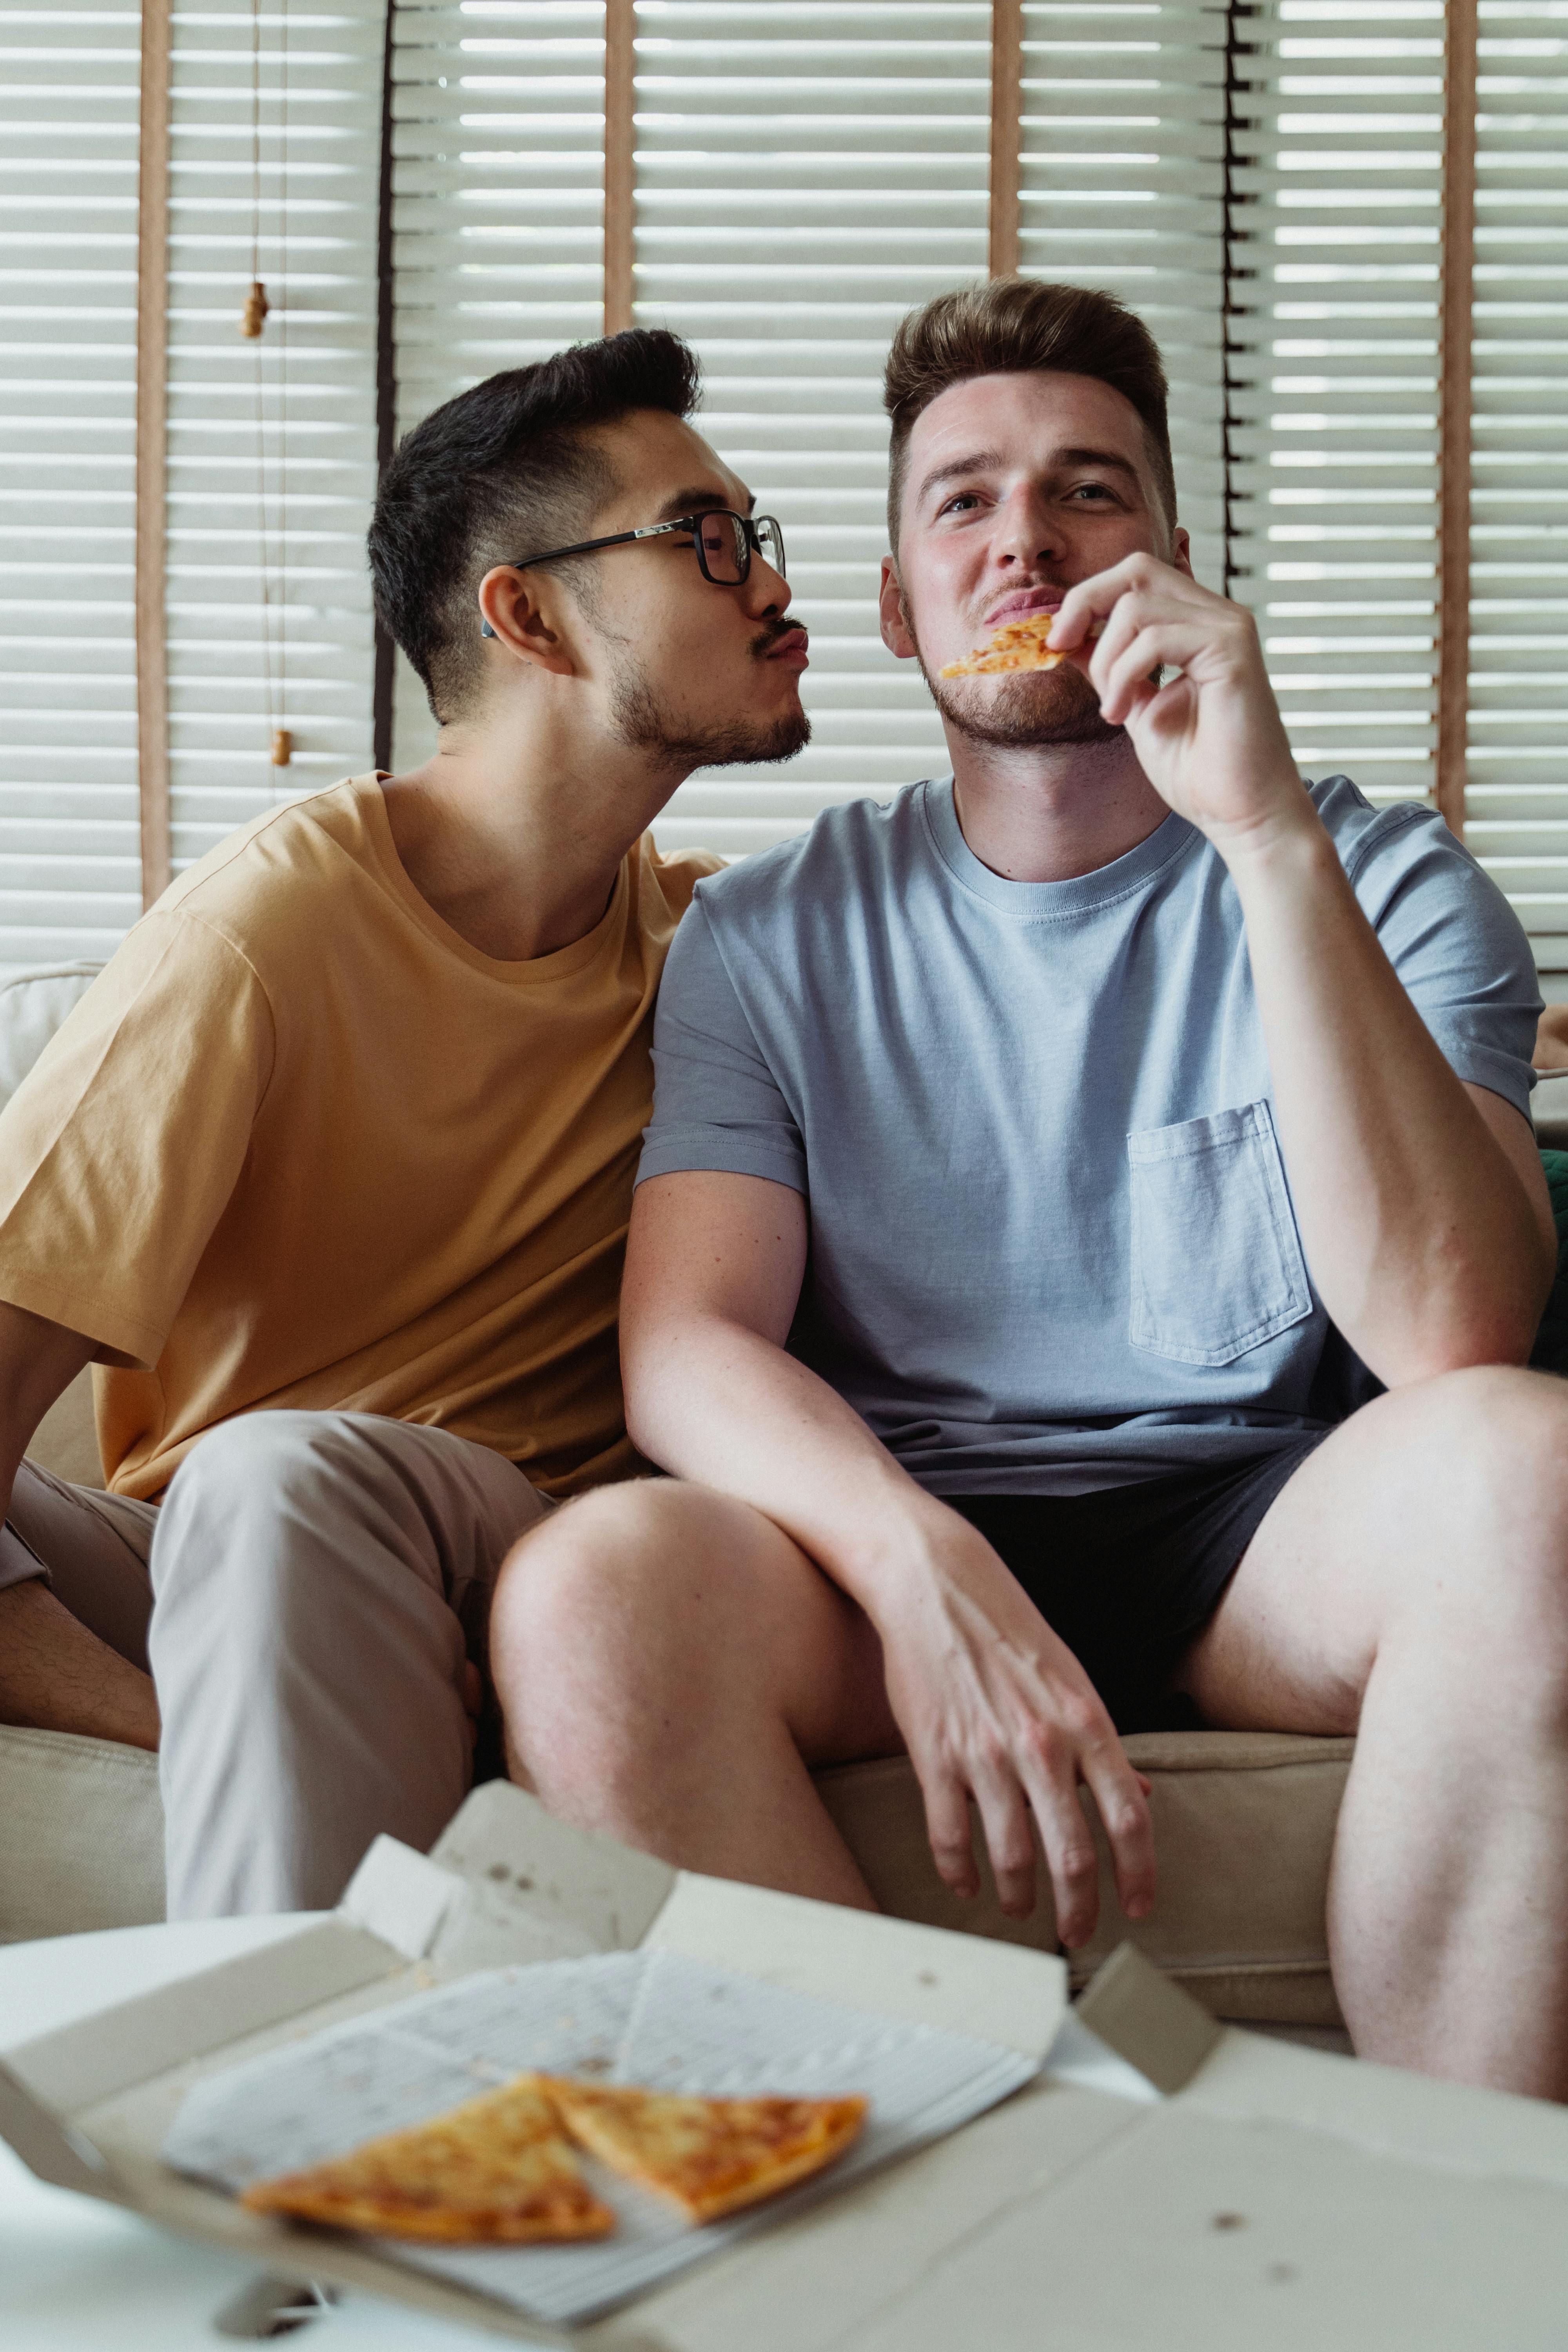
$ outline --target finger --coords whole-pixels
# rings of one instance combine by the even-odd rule
[[[1153,1907],[1155,1894],[1155,1857],[1152,1822],[1147,1800],[1148,1783],[1128,1765],[1119,1741],[1112,1739],[1082,1752],[1079,1768],[1094,1800],[1110,1846],[1121,1908],[1129,1919],[1145,1918]]]
[[[1049,641],[1053,650],[1069,650],[1084,646],[1095,632],[1096,624],[1104,625],[1117,603],[1134,584],[1137,558],[1133,556],[1068,589],[1052,624]]]
[[[1131,591],[1122,596],[1103,624],[1097,624],[1098,634],[1086,648],[1088,675],[1098,688],[1110,676],[1119,658],[1150,618],[1146,599],[1137,591]]]
[[[916,1762],[926,1811],[928,1838],[938,1874],[952,1893],[969,1900],[979,1893],[979,1877],[974,1857],[966,1790],[950,1770]]]
[[[1161,610],[1193,613],[1206,593],[1183,573],[1142,551],[1068,589],[1049,634],[1052,650],[1069,650],[1082,646],[1093,632],[1095,623],[1106,623],[1119,601],[1133,591],[1145,590],[1158,596]]]
[[[1093,1835],[1078,1798],[1076,1775],[1066,1747],[1052,1746],[1023,1762],[1024,1783],[1039,1829],[1052,1885],[1059,1940],[1070,1949],[1089,1941],[1098,1918],[1099,1856]]]
[[[1005,1759],[991,1769],[974,1773],[974,1792],[1000,1906],[1008,1917],[1026,1918],[1034,1911],[1037,1896],[1036,1849],[1028,1806],[1020,1782]]]
[[[1131,712],[1143,707],[1158,692],[1157,677],[1163,666],[1184,668],[1184,652],[1189,660],[1197,649],[1190,641],[1195,632],[1175,631],[1167,626],[1152,625],[1142,629],[1100,677],[1092,676],[1100,697],[1101,715],[1110,724],[1121,724]]]

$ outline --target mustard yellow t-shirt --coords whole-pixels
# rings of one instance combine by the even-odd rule
[[[443,1427],[503,1453],[547,1494],[564,1495],[629,1472],[616,1351],[616,1301],[640,1131],[650,1115],[652,1005],[667,950],[697,879],[718,862],[697,855],[660,857],[646,835],[624,859],[606,913],[588,936],[536,961],[498,962],[466,943],[421,899],[398,860],[379,783],[370,775],[265,815],[193,866],[130,934],[0,1116],[0,1297],[95,1341],[100,1442],[115,1492],[155,1497],[205,1429],[252,1408],[353,1409]]]

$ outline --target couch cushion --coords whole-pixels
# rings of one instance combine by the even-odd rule
[[[1323,1924],[1329,1855],[1352,1742],[1268,1735],[1205,1733],[1142,1734],[1127,1741],[1129,1758],[1151,1778],[1160,1879],[1154,1916],[1133,1927],[1121,1917],[1102,1853],[1101,1922],[1092,1945],[1073,1957],[1073,1981],[1080,1985],[1114,1945],[1128,1937],[1220,2016],[1240,2021],[1334,2028],[1342,2023],[1330,1977]],[[155,1920],[163,1916],[162,1820],[155,1759],[141,1751],[66,1735],[0,1728],[0,1941]],[[989,1878],[975,1904],[964,1905],[943,1887],[930,1856],[918,1784],[905,1759],[841,1768],[819,1776],[820,1792],[884,1910],[910,1919],[1055,1950],[1057,1940],[1048,1889],[1030,1921],[1009,1921],[999,1910]]]
[[[57,1030],[103,967],[101,963],[83,961],[10,971],[0,979],[0,1108],[9,1099]]]
[[[1128,1758],[1151,1779],[1158,1874],[1157,1906],[1148,1921],[1129,1924],[1120,1911],[1101,1833],[1100,1923],[1090,1946],[1072,1956],[1073,1982],[1080,1986],[1117,1944],[1129,1937],[1220,2017],[1336,2029],[1342,2024],[1329,1970],[1324,1912],[1330,1856],[1352,1741],[1266,1734],[1184,1732],[1141,1734],[1126,1740]],[[922,1800],[910,1765],[900,1759],[842,1768],[818,1777],[822,1796],[884,1910],[920,1921],[1055,1950],[1058,1942],[1047,1884],[1032,1919],[1019,1923],[1001,1913],[982,1853],[983,1893],[970,1905],[951,1895],[938,1876],[926,1841]]]
[[[156,1758],[138,1748],[72,1735],[0,1727],[0,1942],[153,1922],[163,1917],[163,1824]]]

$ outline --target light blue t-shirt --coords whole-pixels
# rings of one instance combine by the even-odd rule
[[[1092,874],[1058,883],[1016,884],[988,870],[964,843],[949,779],[826,811],[807,835],[700,882],[666,966],[655,1024],[656,1101],[637,1181],[679,1171],[725,1171],[768,1178],[807,1195],[811,1252],[790,1349],[832,1384],[922,1486],[938,1494],[1076,1492],[1265,1454],[1341,1419],[1376,1388],[1329,1321],[1305,1261],[1270,1106],[1270,1078],[1237,893],[1215,850],[1175,814],[1128,855]],[[1527,1111],[1539,998],[1529,945],[1506,900],[1435,814],[1410,803],[1379,811],[1338,777],[1310,789],[1358,898],[1430,1031],[1457,1074]]]

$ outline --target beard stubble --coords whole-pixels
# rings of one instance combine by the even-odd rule
[[[649,754],[660,763],[685,768],[779,762],[793,757],[811,740],[810,720],[802,707],[765,723],[735,719],[704,729],[677,716],[640,668],[630,663],[617,678],[612,693],[611,718],[624,744]],[[760,660],[795,624],[764,631],[752,642],[750,652]]]
[[[921,659],[922,674],[940,713],[956,730],[973,741],[1006,749],[1072,744],[1099,745],[1113,740],[1125,730],[1103,720],[1095,689],[1083,673],[1067,662],[1052,671],[1004,674],[1000,678],[944,679],[928,670]]]

